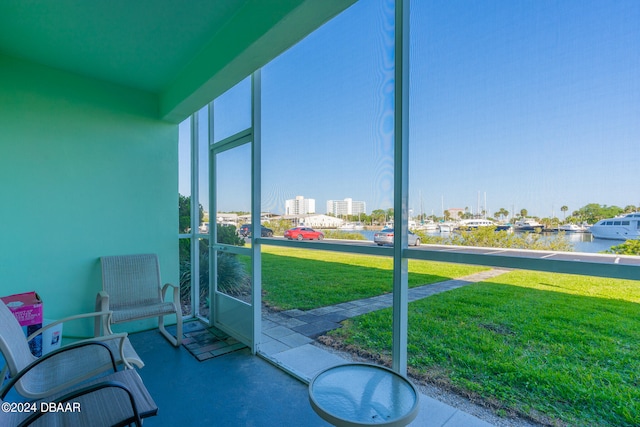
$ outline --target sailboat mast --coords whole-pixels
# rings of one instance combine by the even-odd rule
[[[484,217],[485,221],[487,217],[487,212],[488,210],[487,205],[486,192],[484,192]]]

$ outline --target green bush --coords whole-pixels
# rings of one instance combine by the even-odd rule
[[[245,295],[250,292],[250,277],[245,268],[245,265],[239,260],[237,255],[233,254],[218,253],[217,257],[218,287],[219,291],[235,296]],[[180,285],[181,301],[190,301],[192,277],[191,272],[191,262],[185,261],[180,264]],[[209,258],[208,253],[200,255],[200,275],[199,280],[200,300],[204,300],[208,298],[209,280]]]
[[[429,234],[421,230],[417,230],[413,232],[420,238],[421,244],[438,244],[436,245],[448,244],[448,239],[438,235]]]
[[[366,240],[366,237],[360,233],[349,232],[345,232],[337,230],[324,230],[323,233],[325,236],[325,238],[337,239],[356,240]]]
[[[640,255],[640,239],[634,239],[632,240],[628,240],[623,243],[619,245],[614,246],[607,250],[602,253],[607,253],[625,255]]]
[[[218,253],[217,260],[218,286],[218,290],[230,295],[237,296],[246,295],[250,293],[251,287],[250,276],[246,270],[245,265],[241,262],[236,254]]]
[[[218,243],[230,245],[235,246],[244,246],[245,242],[243,238],[238,235],[236,227],[232,225],[225,225],[217,224],[217,239]]]
[[[273,230],[274,235],[282,236],[286,230],[292,228],[292,221],[284,219],[280,219],[278,220],[274,220],[268,221],[263,224],[264,226]]]
[[[423,244],[446,244],[462,246],[490,247],[520,249],[562,251],[574,251],[571,244],[564,236],[563,231],[554,239],[547,239],[544,235],[536,233],[510,233],[505,230],[497,231],[495,226],[488,226],[467,230],[460,230],[448,238],[444,238],[437,236],[433,236],[418,232]]]
[[[217,258],[218,262],[218,289],[232,295],[240,295],[246,292],[247,284],[250,279],[243,264],[236,259],[236,254],[219,254]],[[190,246],[191,239],[181,239],[179,243],[180,259],[180,288],[181,302],[186,303],[190,302],[192,284]],[[208,300],[209,290],[209,239],[199,239],[199,255],[200,275],[199,280],[200,300]],[[237,233],[235,226],[217,224],[218,241],[223,244],[238,246],[244,246],[245,242]]]
[[[181,239],[180,241],[180,288],[181,302],[189,304],[191,296],[191,264],[190,245],[191,239]],[[199,279],[200,299],[208,297],[209,269],[209,248],[207,239],[198,239],[199,246],[200,275]]]

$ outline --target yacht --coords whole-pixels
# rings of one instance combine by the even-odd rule
[[[529,218],[524,218],[517,221],[514,225],[514,230],[522,232],[541,232],[544,227],[544,225],[533,219]]]
[[[512,227],[507,224],[497,224],[492,221],[484,219],[469,219],[465,220],[461,220],[458,228],[463,229],[476,229],[480,227],[484,227],[491,226],[496,227],[496,231],[508,230]]]
[[[591,226],[590,230],[594,238],[618,240],[636,239],[640,238],[640,212],[635,213],[627,214],[626,216],[608,219],[604,219]]]
[[[351,223],[346,223],[338,227],[339,230],[364,230],[364,226],[363,224],[359,222],[355,223],[349,222]]]
[[[573,224],[563,224],[558,227],[558,231],[563,231],[567,233],[584,233],[589,232],[589,228],[583,225]]]
[[[443,222],[438,224],[439,231],[442,233],[446,233],[451,232],[457,227],[457,224],[452,222]]]
[[[438,230],[438,224],[432,221],[427,221],[423,223],[417,226],[416,225],[416,230],[419,230],[429,232],[433,232]]]

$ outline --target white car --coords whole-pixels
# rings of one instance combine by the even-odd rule
[[[386,245],[393,246],[394,242],[394,229],[390,228],[386,228],[374,234],[374,243],[380,246]],[[413,246],[420,246],[420,239],[417,235],[410,231],[408,231],[408,245]]]

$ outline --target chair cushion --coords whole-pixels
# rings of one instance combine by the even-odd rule
[[[114,323],[118,323],[145,318],[155,317],[163,315],[172,314],[176,314],[175,306],[170,302],[164,302],[151,305],[128,307],[121,307],[116,311],[113,312],[111,321]]]
[[[51,427],[92,426],[108,426],[116,424],[132,415],[131,407],[127,395],[120,389],[106,388],[96,392],[77,397],[70,401],[71,407],[66,406],[67,409],[72,408],[70,412],[51,412],[38,419],[33,425]],[[157,415],[158,408],[135,370],[124,370],[83,383],[77,386],[36,402],[37,407],[40,408],[40,402],[51,402],[65,395],[71,391],[95,384],[107,381],[116,381],[125,385],[134,397],[135,403],[141,418]],[[27,413],[1,413],[0,418],[2,425],[15,425],[31,414]],[[79,411],[73,409],[74,402],[79,407]]]

